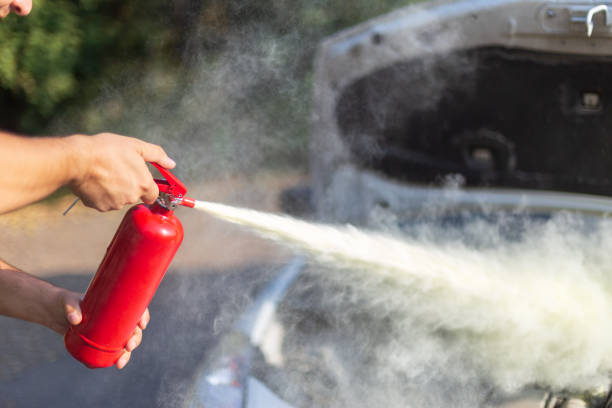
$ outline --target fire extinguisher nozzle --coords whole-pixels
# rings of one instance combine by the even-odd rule
[[[184,197],[181,202],[181,205],[191,208],[195,208],[194,207],[196,203],[196,200],[190,197]]]

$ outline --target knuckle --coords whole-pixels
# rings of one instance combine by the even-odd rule
[[[135,330],[129,340],[125,348],[127,352],[131,352],[135,349],[141,344],[142,338],[142,331],[139,330]]]
[[[121,369],[129,362],[131,356],[131,352],[125,351],[123,355],[121,356],[117,362],[117,366],[120,370]]]
[[[151,188],[147,193],[153,200],[157,198],[159,195],[159,191],[156,186],[155,188]]]
[[[121,136],[115,133],[109,132],[103,132],[99,134],[102,135],[106,137],[119,137]]]
[[[82,204],[89,208],[93,208],[98,209],[99,206],[95,205],[92,201],[87,198],[83,197],[81,197]]]
[[[157,186],[152,180],[148,180],[141,188],[142,194],[145,195],[153,197],[157,197],[159,193],[158,187]]]
[[[150,148],[152,153],[160,158],[165,156],[166,154],[164,150],[160,145],[154,144],[148,144]]]
[[[113,138],[113,134],[105,132],[101,132],[103,133],[94,134],[96,135],[92,136],[102,142],[108,142],[109,140],[109,139]]]
[[[130,194],[127,198],[127,204],[132,204],[136,203],[140,201],[140,196],[137,194]]]
[[[99,205],[94,207],[98,212],[106,212],[110,210],[111,208],[108,206],[104,204]]]
[[[157,188],[157,186],[150,178],[146,178],[141,181],[140,186],[140,190],[144,193],[154,193]]]
[[[155,201],[156,197],[156,196],[149,194],[144,194],[141,196],[141,200],[145,203],[149,204]]]

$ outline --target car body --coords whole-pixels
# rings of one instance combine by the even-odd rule
[[[612,65],[612,16],[609,2],[580,1],[457,0],[432,2],[400,9],[336,34],[322,42],[315,61],[311,166],[313,217],[319,221],[376,228],[385,223],[410,228],[416,224],[434,222],[461,235],[467,219],[482,217],[495,224],[499,214],[519,214],[518,219],[547,219],[560,211],[596,220],[612,211],[612,164],[611,111],[612,82],[606,79]],[[367,311],[359,319],[369,324],[357,324],[335,319],[343,304],[326,301],[341,289],[333,284],[318,282],[307,259],[298,256],[279,272],[202,365],[192,385],[189,407],[371,406],[395,400],[397,406],[537,406],[545,391],[533,386],[514,394],[497,393],[484,379],[460,380],[456,372],[465,368],[441,362],[436,375],[420,379],[420,386],[402,388],[402,382],[371,380],[371,371],[382,368],[368,363],[367,356],[336,369],[347,370],[347,385],[328,373],[344,353],[361,353],[351,340],[360,336],[359,330],[385,330],[385,326]],[[551,397],[543,403],[552,408],[555,400]]]

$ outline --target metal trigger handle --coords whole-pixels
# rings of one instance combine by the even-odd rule
[[[160,193],[165,193],[171,195],[176,198],[180,199],[184,197],[187,192],[186,186],[176,177],[168,170],[156,163],[151,163],[161,174],[166,180],[154,179],[154,180],[158,186]]]
[[[156,163],[151,163],[161,174],[166,180],[158,179],[153,179],[158,186],[160,193],[164,193],[172,197],[173,200],[176,200],[176,203],[185,206],[193,208],[195,204],[195,199],[188,197],[186,197],[187,189],[185,185],[175,176],[168,170]]]

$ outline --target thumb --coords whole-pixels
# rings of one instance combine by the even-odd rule
[[[66,318],[71,325],[78,325],[82,320],[82,314],[80,306],[80,297],[75,295],[76,296],[67,296],[65,300],[65,304],[64,306]]]
[[[139,152],[143,159],[147,162],[153,162],[157,163],[163,167],[167,169],[171,169],[175,167],[176,163],[170,158],[167,155],[163,148],[158,145],[153,144],[141,141],[139,148]]]

